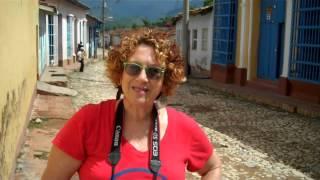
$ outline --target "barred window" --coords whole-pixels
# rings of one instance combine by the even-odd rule
[[[197,29],[194,29],[192,33],[192,49],[195,50],[197,49]]]
[[[203,28],[202,31],[202,35],[201,48],[203,51],[207,51],[208,47],[208,28]]]
[[[320,83],[320,63],[319,59],[320,55],[320,30],[319,26],[320,22],[320,0],[295,0],[293,6],[294,4],[293,13],[293,24],[291,38],[291,50],[290,59],[289,74],[289,78],[298,80],[307,81],[314,83]]]
[[[48,15],[48,28],[49,44],[49,58],[50,64],[53,64],[53,61],[55,57],[55,49],[54,38],[55,40],[54,25],[55,27],[53,15]]]

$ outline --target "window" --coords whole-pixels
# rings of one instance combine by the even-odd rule
[[[319,26],[320,22],[320,0],[295,0],[293,4],[293,24],[291,38],[291,52],[290,56],[289,77],[291,79],[306,81],[319,84],[320,82],[320,63],[319,59],[320,55],[320,30]]]
[[[55,49],[54,41],[55,37],[54,30],[54,22],[53,15],[48,15],[48,28],[49,50],[49,63],[52,64],[54,63]]]
[[[201,48],[203,51],[207,51],[208,47],[208,28],[203,28],[202,31],[202,35]]]
[[[197,49],[197,29],[194,29],[192,33],[192,49],[195,50]]]
[[[236,36],[237,28],[236,30],[237,24],[236,22],[237,18],[237,14],[238,0],[214,0],[214,10],[213,8],[214,15],[213,33],[212,50],[212,54],[213,58],[212,59],[214,64],[234,64],[235,58],[235,54]]]

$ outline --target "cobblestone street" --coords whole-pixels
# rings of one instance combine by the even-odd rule
[[[223,163],[223,179],[320,179],[320,119],[310,118],[295,114],[282,111],[272,107],[258,104],[207,87],[201,86],[191,81],[178,88],[176,95],[168,99],[168,104],[194,117],[210,138],[221,158]],[[68,117],[61,117],[58,109],[56,115],[52,114],[48,117],[42,117],[43,121],[39,124],[33,119],[30,124],[25,144],[17,161],[16,180],[39,180],[46,163],[51,144],[51,140],[66,121]],[[106,99],[115,98],[116,90],[105,76],[104,61],[99,61],[95,63],[87,64],[83,73],[77,72],[68,73],[69,87],[78,91],[78,95],[72,98],[72,102],[64,97],[51,96],[52,100],[45,96],[41,98],[54,104],[61,109],[70,107],[72,103],[76,110],[87,103],[97,103]],[[201,179],[195,173],[187,173],[187,180]],[[65,107],[56,104],[60,102],[64,102]]]
[[[281,111],[271,107],[256,104],[239,98],[233,97],[227,94],[203,87],[196,86],[187,82],[179,88],[175,96],[168,100],[170,105],[191,115],[196,119],[211,139],[222,159],[223,163],[223,179],[320,179],[320,120],[304,117],[299,115]],[[84,73],[77,72],[70,74],[70,86],[79,92],[79,95],[73,99],[74,106],[78,108],[85,104],[90,102],[95,103],[107,98],[115,98],[116,91],[105,77],[104,72],[104,62],[100,61],[96,63],[87,66]],[[188,179],[197,179],[197,175],[188,175]]]

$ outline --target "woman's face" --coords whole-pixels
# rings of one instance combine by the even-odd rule
[[[158,76],[158,78],[150,77],[151,72],[155,69],[149,69],[149,78],[146,72],[146,69],[142,69],[140,73],[130,74],[125,70],[128,69],[133,65],[131,63],[137,64],[144,67],[152,67],[161,68],[160,64],[156,61],[155,56],[154,49],[150,46],[141,44],[137,47],[132,55],[127,61],[128,64],[124,65],[126,66],[123,72],[121,80],[121,84],[124,96],[125,96],[125,100],[129,101],[130,104],[135,105],[145,105],[152,104],[162,90],[163,80],[163,76]],[[137,66],[135,66],[138,70]]]

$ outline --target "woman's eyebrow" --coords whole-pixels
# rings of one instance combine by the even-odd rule
[[[132,59],[131,61],[130,59],[130,63],[134,63],[145,66],[159,67],[162,65],[156,63],[154,64],[144,64],[140,62],[138,62],[140,61],[136,59]]]

